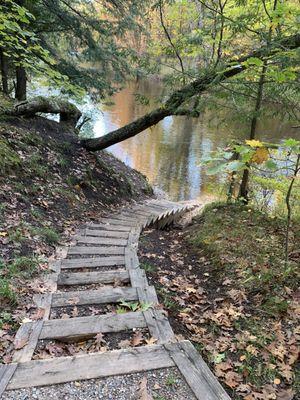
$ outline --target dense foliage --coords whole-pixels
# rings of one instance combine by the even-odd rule
[[[43,76],[52,79],[59,86],[67,90],[74,90],[75,86],[102,96],[112,93],[115,85],[124,82],[124,78],[128,76],[134,68],[133,62],[134,50],[127,45],[126,36],[128,32],[143,30],[138,20],[147,2],[142,5],[136,0],[124,2],[120,1],[71,1],[67,0],[19,1],[5,0],[0,9],[0,45],[9,67],[6,72],[2,69],[2,78],[14,78],[14,71],[9,74],[8,69],[13,70],[15,66],[21,66],[32,73],[43,71]]]

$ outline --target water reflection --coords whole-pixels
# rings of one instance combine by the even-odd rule
[[[209,112],[197,119],[182,117],[168,117],[152,128],[130,139],[111,147],[110,151],[128,165],[138,170],[147,176],[151,184],[166,192],[172,200],[187,200],[214,193],[220,185],[220,178],[206,175],[205,170],[200,164],[201,158],[207,155],[213,150],[223,146],[232,138],[241,138],[247,136],[247,127],[232,121],[228,120],[226,124],[221,124],[221,111],[216,110],[215,115]],[[130,122],[154,107],[158,97],[162,94],[160,86],[157,82],[142,81],[138,83],[133,83],[113,97],[114,105],[110,106],[101,105],[102,112],[98,114],[93,127],[95,136],[101,136],[106,133]],[[283,137],[295,136],[295,132],[291,131],[287,123],[274,119],[263,120],[259,127],[259,136],[261,140],[276,141]],[[134,100],[137,92],[147,96],[151,102],[149,106],[142,105]]]

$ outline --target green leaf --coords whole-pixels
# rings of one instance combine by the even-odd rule
[[[223,164],[218,164],[207,168],[207,174],[209,175],[213,175],[227,171],[226,170],[226,163],[221,163]]]
[[[241,162],[243,161],[234,160],[236,161],[232,161],[228,163],[227,163],[226,167],[226,171],[231,172],[239,171],[245,169],[246,167],[245,163]]]
[[[268,159],[265,163],[265,165],[264,163],[265,167],[271,170],[276,170],[278,166],[277,165],[272,159]]]

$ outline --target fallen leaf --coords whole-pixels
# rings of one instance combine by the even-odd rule
[[[152,395],[148,392],[147,383],[147,379],[145,376],[140,383],[139,396],[139,400],[153,400],[153,399]]]
[[[14,348],[17,350],[19,350],[23,348],[28,342],[28,338],[24,338],[22,339],[16,339],[14,342]]]
[[[157,339],[153,337],[149,338],[151,339],[145,339],[146,343],[149,345],[155,344],[157,341]]]
[[[132,346],[138,346],[143,342],[144,338],[142,333],[140,332],[142,331],[136,331],[133,336],[131,342]]]

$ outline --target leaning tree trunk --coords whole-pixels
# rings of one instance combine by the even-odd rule
[[[260,58],[264,56],[268,55],[279,48],[283,48],[294,49],[300,47],[300,33],[283,39],[282,38],[281,42],[277,42],[271,46],[263,47],[238,60],[232,60],[220,70],[215,69],[207,72],[201,77],[173,93],[162,106],[129,124],[123,127],[109,133],[99,138],[81,140],[82,146],[91,151],[101,150],[105,148],[134,136],[148,128],[156,124],[167,116],[180,114],[180,107],[188,100],[194,96],[202,93],[208,89],[213,84],[225,80],[238,74],[245,70],[246,66],[243,62],[252,57],[256,57]]]
[[[29,118],[33,117],[37,114],[41,113],[45,113],[60,114],[60,123],[67,124],[74,129],[78,121],[82,114],[80,110],[73,104],[63,99],[55,97],[46,97],[38,96],[34,98],[15,104],[13,108],[5,111],[4,114],[12,116],[21,116]]]
[[[26,71],[24,67],[22,66],[17,66],[16,69],[16,81],[15,98],[20,101],[22,101],[26,100],[27,94],[27,80]]]

